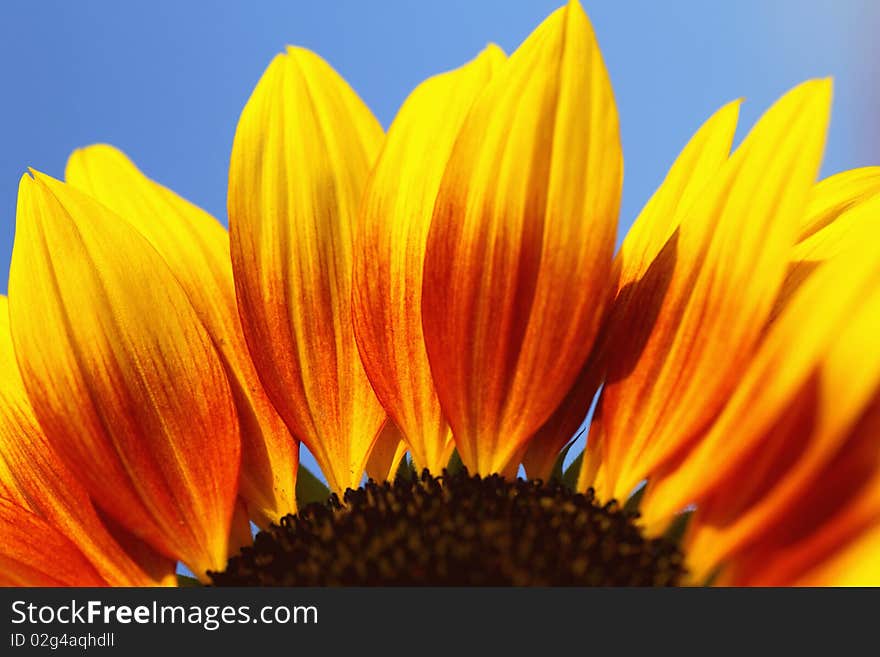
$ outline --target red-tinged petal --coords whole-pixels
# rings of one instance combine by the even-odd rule
[[[796,579],[792,584],[799,586],[827,586],[876,587],[880,586],[880,569],[876,555],[880,552],[880,519],[870,527],[836,547],[833,553]]]
[[[454,446],[449,425],[443,416],[434,386],[422,333],[422,288],[424,255],[434,204],[445,166],[463,120],[474,99],[505,59],[499,48],[491,45],[477,58],[461,68],[430,79],[420,85],[404,103],[390,129],[384,147],[366,189],[354,261],[353,317],[356,337],[366,371],[380,401],[405,437],[417,465],[439,474],[447,464]]]
[[[364,372],[351,326],[351,282],[353,241],[363,187],[383,139],[382,129],[363,103],[326,62],[306,50],[292,48],[275,58],[261,79],[241,115],[231,156],[228,205],[232,259],[239,310],[247,342],[266,392],[287,424],[316,457],[331,487],[338,492],[359,485],[369,453],[386,417]]]
[[[46,587],[69,586],[106,586],[107,582],[101,577],[88,560],[62,533],[37,514],[7,499],[0,497],[0,586],[35,586]]]
[[[674,513],[688,504],[697,503],[688,552],[695,572],[702,575],[742,551],[787,527],[818,527],[824,518],[845,508],[855,494],[852,490],[880,469],[880,449],[876,443],[877,409],[870,411],[880,391],[880,291],[880,254],[875,243],[867,242],[860,251],[828,263],[807,282],[776,321],[719,418],[709,431],[680,462],[654,477],[641,504],[647,525],[659,531]]]
[[[598,329],[611,268],[622,177],[622,167],[617,116],[609,79],[588,19],[574,0],[548,18],[503,65],[476,100],[464,122],[442,180],[427,241],[422,302],[423,330],[436,390],[462,460],[471,471],[484,474],[508,470],[533,435],[563,399],[584,364]]]
[[[545,422],[528,443],[523,459],[523,464],[529,478],[539,478],[546,481],[551,477],[553,469],[562,450],[574,437],[577,430],[584,422],[591,403],[601,383],[602,373],[594,353],[588,359],[571,389],[551,417]]]
[[[677,230],[651,265],[665,271],[646,293],[637,287],[631,293],[653,301],[646,312],[648,327],[637,322],[609,352],[608,371],[601,404],[608,490],[602,496],[625,499],[637,484],[686,450],[716,416],[751,359],[782,284],[799,222],[822,155],[832,89],[828,81],[810,81],[789,92],[770,109],[690,206],[682,206]]]
[[[729,585],[775,586],[789,585],[810,586],[880,586],[880,562],[877,558],[880,535],[880,449],[876,439],[880,425],[880,405],[875,402],[874,407],[858,424],[834,459],[828,462],[813,486],[803,492],[778,520],[764,528],[754,542],[739,551],[721,567],[719,583]],[[698,527],[694,546],[705,545],[710,532]]]
[[[23,380],[37,418],[52,446],[83,484],[96,504],[123,526],[169,558],[183,560],[197,574],[225,567],[230,523],[237,490],[240,450],[238,423],[224,369],[210,339],[182,289],[158,253],[129,224],[80,191],[37,172],[34,180],[25,175],[21,182],[9,288],[10,319],[13,341]]]
[[[607,359],[623,359],[628,354],[638,354],[649,334],[674,266],[677,222],[727,160],[737,124],[739,101],[726,105],[713,115],[694,135],[673,164],[663,182],[634,223],[615,258],[609,291],[611,298],[610,309],[594,348],[577,381],[559,407],[531,441],[525,457],[526,470],[533,476],[547,477],[558,453],[584,419],[593,398],[604,377]]]
[[[61,461],[46,439],[35,418],[18,371],[9,328],[7,298],[0,296],[0,495],[39,515],[72,543],[88,559],[104,581],[114,585],[144,586],[169,583],[169,577],[174,571],[174,562],[164,557],[149,573],[142,570],[113,538],[96,512],[86,491]]]
[[[719,585],[757,586],[880,586],[880,566],[877,559],[880,539],[880,481],[874,481],[871,489],[853,503],[836,510],[835,515],[808,535],[799,534],[783,537],[773,533],[764,541],[743,551],[730,563],[725,563],[717,579]]]
[[[248,511],[259,525],[265,526],[296,510],[295,481],[298,464],[298,445],[267,397],[251,360],[238,316],[229,251],[229,240],[226,231],[212,216],[143,175],[124,154],[108,145],[95,145],[74,152],[68,162],[65,175],[69,183],[87,192],[134,226],[161,255],[182,287],[211,338],[225,365],[240,421],[242,440],[241,494],[247,502]]]

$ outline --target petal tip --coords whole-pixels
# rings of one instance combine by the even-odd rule
[[[488,42],[481,52],[480,52],[478,57],[484,57],[500,61],[506,60],[507,55],[501,46],[493,42]]]
[[[64,177],[65,181],[70,182],[87,173],[90,166],[105,164],[114,166],[131,167],[135,166],[129,157],[120,149],[108,143],[98,142],[75,148],[69,155],[65,167]]]
[[[32,170],[29,168],[27,172],[22,173],[19,182],[19,189],[18,187],[19,197],[26,190],[28,189],[33,181]]]
[[[815,109],[826,108],[830,109],[833,93],[833,77],[828,77],[811,79],[804,82],[793,89],[792,93],[798,95],[803,96],[805,102],[815,106]]]
[[[276,56],[276,58],[281,57],[293,63],[299,63],[310,60],[312,61],[319,60],[324,61],[322,57],[315,52],[306,47],[288,44],[285,48],[285,51]]]

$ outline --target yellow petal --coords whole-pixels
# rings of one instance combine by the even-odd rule
[[[810,229],[802,231],[801,239],[794,248],[785,281],[777,299],[772,315],[773,319],[781,313],[794,294],[809,276],[824,262],[857,247],[866,240],[877,240],[880,230],[880,168],[865,168],[845,172],[822,181],[815,186],[804,224]]]
[[[152,576],[141,569],[114,540],[94,509],[86,491],[61,461],[42,433],[26,395],[15,358],[9,326],[7,299],[0,295],[0,495],[39,515],[72,543],[87,558],[103,580],[113,585],[144,586],[166,583],[174,571],[174,562],[166,558]]]
[[[442,180],[427,241],[422,304],[423,328],[436,390],[462,460],[471,471],[486,474],[510,469],[530,438],[561,402],[584,364],[597,331],[610,273],[622,179],[622,167],[617,116],[610,84],[591,26],[579,4],[573,1],[547,18],[510,58],[477,98],[461,129]]]
[[[7,499],[0,497],[0,586],[107,586],[106,582],[73,543],[63,536],[60,531],[38,515]]]
[[[806,210],[801,221],[798,241],[801,242],[831,223],[848,210],[880,194],[880,167],[865,167],[845,171],[827,178],[817,183],[811,192]]]
[[[635,312],[633,306],[640,305],[632,298],[635,291],[645,293],[645,282],[657,267],[658,258],[674,236],[683,218],[687,216],[696,201],[701,198],[707,186],[717,178],[722,166],[728,161],[733,138],[736,131],[741,101],[737,100],[724,106],[709,118],[693,136],[670,168],[663,182],[634,222],[615,257],[615,298],[609,321],[623,323],[626,319],[614,316]],[[618,331],[609,329],[611,341],[617,338]]]
[[[241,493],[247,503],[249,512],[258,524],[265,526],[296,510],[295,483],[298,461],[298,445],[268,399],[251,360],[238,317],[229,251],[229,240],[225,229],[209,214],[144,176],[124,154],[108,145],[97,145],[74,151],[68,162],[65,175],[68,182],[88,193],[126,220],[159,252],[184,290],[223,360],[238,412],[242,433]]]
[[[438,474],[448,463],[453,447],[451,431],[440,409],[424,345],[421,302],[424,255],[434,204],[444,170],[460,127],[474,99],[505,59],[498,47],[490,46],[475,60],[457,70],[431,78],[417,87],[399,110],[366,190],[354,259],[353,317],[356,337],[366,371],[380,401],[402,432],[418,465]]]
[[[791,522],[801,527],[820,520],[824,509],[845,508],[853,487],[880,467],[880,453],[876,441],[880,405],[873,413],[874,421],[866,426],[865,412],[880,395],[880,297],[880,250],[875,242],[867,242],[861,251],[827,264],[804,285],[772,327],[721,415],[703,439],[673,469],[660,473],[650,485],[640,507],[648,524],[658,529],[681,507],[695,502],[698,506],[688,554],[695,572],[708,572],[724,560]]]
[[[80,191],[37,172],[21,181],[9,287],[10,325],[21,374],[36,416],[52,445],[84,485],[95,502],[119,523],[169,558],[183,560],[195,573],[225,567],[230,524],[239,475],[240,437],[235,411],[221,361],[185,294],[158,253],[129,224]]]
[[[796,245],[793,251],[792,260],[795,264],[805,263],[807,265],[824,262],[855,248],[867,240],[876,240],[880,233],[880,193],[865,200],[855,203],[832,222]]]
[[[400,464],[407,451],[407,445],[403,438],[403,434],[393,421],[388,420],[383,428],[371,452],[366,467],[366,471],[369,477],[376,481],[393,481]]]
[[[734,155],[727,160],[691,206],[683,206],[678,229],[651,265],[662,270],[660,277],[645,276],[646,291],[634,288],[631,293],[652,300],[652,307],[621,333],[625,336],[609,352],[608,372],[600,406],[603,427],[607,489],[602,496],[624,499],[640,481],[686,450],[718,413],[745,368],[759,340],[784,277],[801,215],[820,163],[828,119],[831,87],[829,81],[812,81],[795,88],[776,103],[757,124]]]
[[[671,167],[664,181],[646,205],[629,231],[613,263],[610,308],[595,347],[576,382],[560,406],[530,442],[525,459],[526,468],[531,476],[547,477],[555,461],[555,456],[581,423],[604,376],[607,358],[619,358],[624,354],[638,354],[651,329],[653,312],[658,310],[674,264],[677,223],[728,158],[737,123],[740,102],[736,101],[721,108],[696,132]]]
[[[370,450],[386,417],[364,372],[355,344],[351,322],[351,279],[353,242],[359,204],[366,179],[384,137],[380,126],[361,101],[327,63],[305,49],[289,48],[286,54],[275,56],[240,116],[231,158],[228,202],[232,260],[238,303],[246,339],[265,390],[290,428],[313,452],[331,487],[338,492],[359,485]]]

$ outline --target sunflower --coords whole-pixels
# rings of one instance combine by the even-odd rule
[[[740,102],[724,105],[693,135],[615,253],[623,167],[614,95],[590,23],[575,0],[547,18],[509,58],[494,45],[460,68],[428,79],[411,92],[386,135],[363,102],[328,64],[307,49],[291,48],[274,58],[242,111],[231,155],[228,198],[229,233],[212,217],[143,175],[119,150],[99,144],[72,153],[62,182],[35,171],[21,178],[8,301],[0,312],[0,583],[8,585],[173,585],[178,562],[215,584],[880,584],[880,243],[880,167],[846,171],[816,183],[832,101],[830,80],[810,80],[778,99],[731,154]],[[330,490],[298,464],[300,440],[316,458]],[[566,458],[593,402],[584,452]]]

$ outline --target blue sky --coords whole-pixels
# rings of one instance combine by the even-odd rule
[[[28,165],[60,177],[68,153],[77,146],[104,140],[123,148],[146,172],[224,220],[228,155],[238,114],[267,62],[287,43],[309,46],[327,59],[345,76],[386,126],[411,88],[428,75],[459,65],[493,40],[509,52],[562,0],[446,0],[201,2],[43,1],[1,3],[0,21],[0,282],[5,290],[14,226],[15,197],[19,177]],[[736,97],[746,97],[742,122],[748,126],[778,94],[807,77],[833,75],[836,81],[834,114],[824,172],[877,162],[880,64],[871,41],[880,13],[869,0],[752,0],[726,3],[691,0],[610,2],[585,0],[613,81],[620,113],[626,165],[621,226],[627,226],[690,134],[715,108]]]
[[[188,2],[157,0],[139,2],[36,0],[0,3],[0,285],[5,290],[14,229],[15,198],[19,178],[29,165],[60,178],[68,152],[79,146],[104,140],[122,148],[150,175],[224,220],[228,156],[238,115],[265,65],[288,43],[306,46],[320,53],[350,82],[386,127],[410,89],[426,76],[461,64],[493,40],[509,52],[562,0],[452,0]],[[744,0],[729,3],[688,0],[585,1],[615,86],[626,162],[621,227],[628,226],[688,137],[713,110],[733,98],[746,97],[742,123],[747,126],[782,92],[806,78],[832,75],[835,79],[835,106],[823,173],[880,162],[880,62],[872,42],[880,11],[870,0]]]

